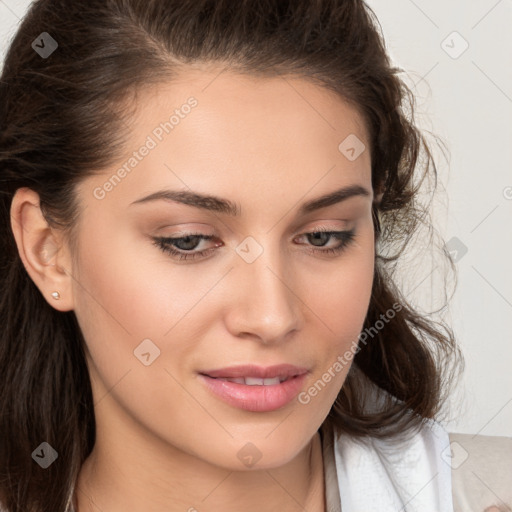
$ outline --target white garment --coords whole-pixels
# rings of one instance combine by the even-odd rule
[[[434,421],[427,421],[419,431],[406,439],[392,442],[369,437],[358,438],[336,431],[332,432],[333,438],[329,438],[329,432],[323,429],[324,452],[334,452],[334,465],[326,460],[326,483],[327,511],[334,512],[340,509],[336,499],[332,499],[332,489],[327,488],[337,483],[342,512],[453,512],[451,470],[450,462],[446,458],[450,448],[450,442],[448,434],[440,424]],[[335,466],[336,476],[334,477],[333,466]]]

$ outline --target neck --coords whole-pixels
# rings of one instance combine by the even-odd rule
[[[232,471],[212,465],[191,454],[156,440],[115,429],[109,432],[99,428],[93,451],[83,465],[75,489],[75,512],[95,512],[102,510],[113,512],[127,511],[140,512],[150,510],[157,512],[202,512],[222,510],[227,512],[243,510],[247,512],[261,512],[279,510],[283,512],[296,512],[305,510],[319,512],[325,510],[323,463],[320,436],[316,433],[306,447],[293,459],[284,465],[277,468],[245,471]]]

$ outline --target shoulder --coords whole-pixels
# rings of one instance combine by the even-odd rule
[[[483,512],[486,508],[496,505],[497,510],[512,511],[512,437],[500,437],[465,434],[449,433],[450,451],[448,458],[451,465],[452,486],[454,505],[454,512]]]

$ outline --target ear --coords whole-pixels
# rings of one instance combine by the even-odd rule
[[[11,226],[17,246],[20,257],[28,274],[51,306],[60,311],[68,311],[73,309],[71,255],[64,239],[62,231],[51,228],[41,212],[39,196],[36,192],[28,188],[19,188],[14,195],[11,206]],[[53,291],[59,293],[60,299],[56,300],[52,295]]]

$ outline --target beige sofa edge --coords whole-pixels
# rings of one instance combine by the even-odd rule
[[[500,437],[480,435],[449,433],[451,452],[451,466],[454,512],[484,512],[487,508],[490,512],[501,511],[512,511],[512,437]]]

